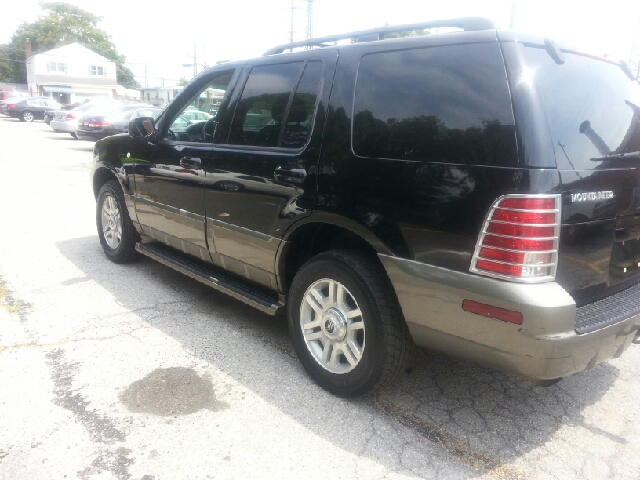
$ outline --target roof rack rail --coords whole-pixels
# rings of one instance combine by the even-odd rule
[[[380,40],[384,39],[386,34],[407,31],[431,28],[444,27],[456,27],[468,31],[488,30],[497,28],[491,19],[480,17],[463,17],[453,19],[437,20],[412,24],[407,24],[395,26],[387,26],[371,29],[344,33],[294,42],[273,47],[263,54],[264,56],[282,53],[286,50],[301,47],[325,47],[327,43],[330,43],[350,38],[355,38],[362,42]]]

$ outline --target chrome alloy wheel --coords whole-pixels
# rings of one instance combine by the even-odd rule
[[[102,205],[101,221],[104,238],[107,244],[111,249],[116,250],[120,245],[122,238],[122,219],[120,210],[116,199],[111,195],[105,195]]]
[[[26,111],[23,113],[23,117],[24,121],[28,122],[32,122],[34,120],[34,116],[31,111]]]
[[[332,279],[322,279],[315,282],[308,288],[303,297],[300,313],[300,323],[305,344],[314,358],[323,368],[332,373],[343,374],[350,372],[357,366],[362,358],[365,346],[364,324],[361,311],[354,297],[344,285]]]

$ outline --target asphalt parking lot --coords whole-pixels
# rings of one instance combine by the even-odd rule
[[[442,479],[640,479],[640,346],[633,346],[622,356],[546,388],[467,362],[423,351],[417,353],[413,367],[375,397],[347,401],[327,394],[307,377],[290,345],[285,319],[269,317],[146,258],[129,265],[115,265],[104,258],[95,231],[94,200],[89,181],[92,143],[75,140],[68,134],[55,133],[41,121],[28,124],[0,116],[0,203],[2,210],[0,233],[0,479],[114,479],[123,480],[272,478],[345,479],[419,478]]]

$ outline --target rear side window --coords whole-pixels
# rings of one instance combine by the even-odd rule
[[[229,138],[229,144],[267,147],[301,148],[305,145],[310,133],[323,64],[318,61],[313,61],[254,67],[250,73],[235,111]]]
[[[457,45],[370,54],[363,57],[359,67],[355,95],[352,140],[354,153],[363,157],[484,165],[514,166],[518,163],[514,120],[503,61],[497,42],[467,45]]]
[[[557,64],[543,47],[524,46],[525,67],[522,71],[522,78],[515,80],[528,83],[537,94],[553,144],[558,168],[562,170],[589,170],[617,166],[615,155],[640,151],[640,86],[626,76],[618,65],[603,59],[563,51],[564,64]]]

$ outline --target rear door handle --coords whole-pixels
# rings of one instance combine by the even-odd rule
[[[306,170],[302,169],[286,169],[281,167],[277,167],[274,172],[274,178],[278,181],[289,183],[302,184],[306,178],[307,174]]]
[[[201,168],[201,164],[202,162],[200,158],[196,157],[182,157],[180,160],[180,165],[185,168],[193,168],[197,169]]]

